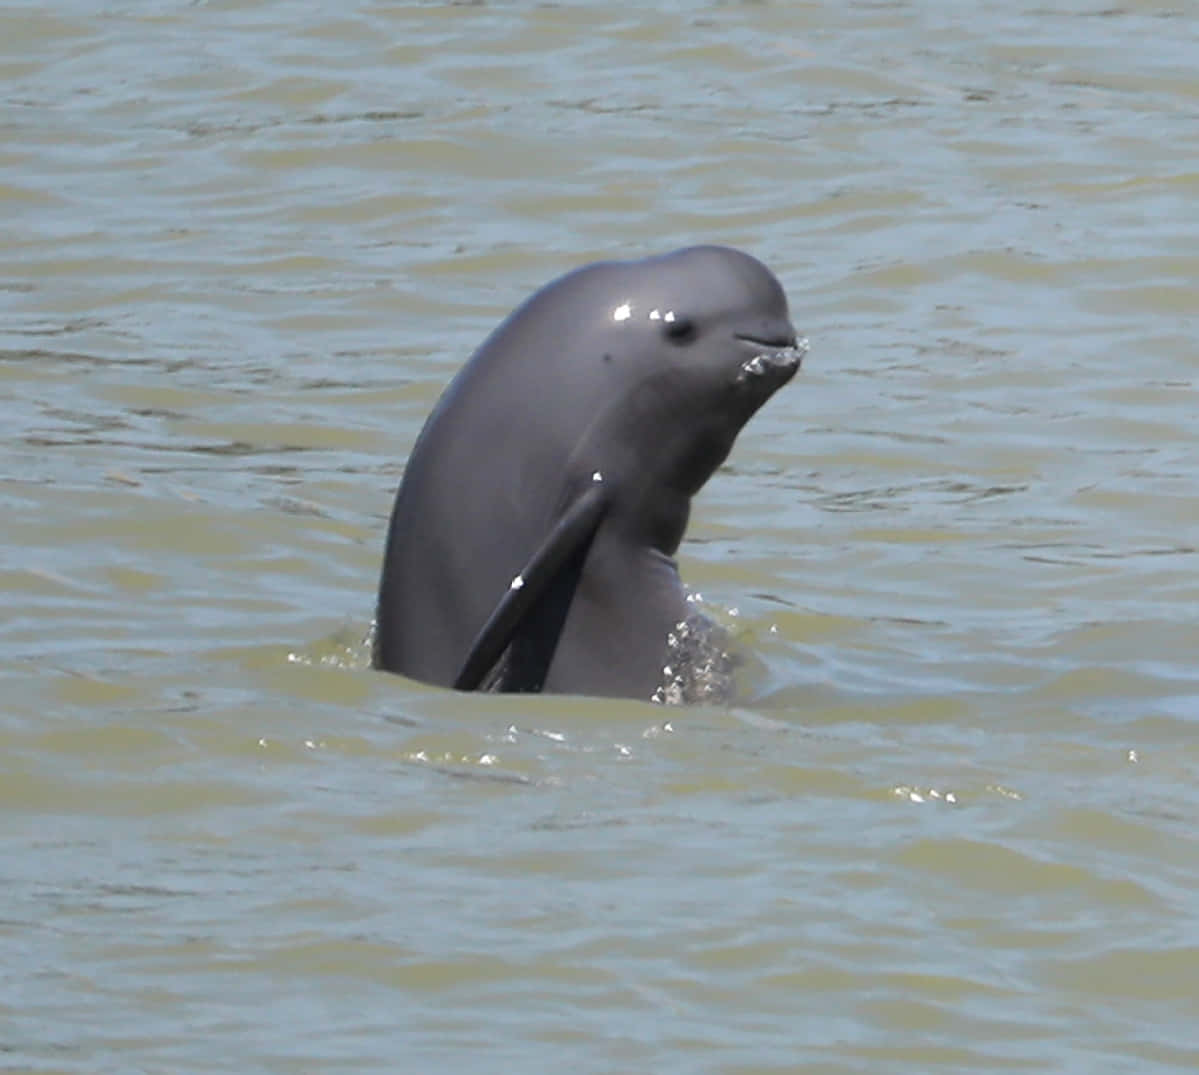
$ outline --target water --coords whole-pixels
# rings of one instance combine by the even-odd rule
[[[603,7],[256,4],[61,3],[11,5],[0,17],[0,506],[0,668],[0,1059],[12,1071],[594,1071],[1183,1072],[1199,1066],[1199,889],[1194,385],[1199,233],[1199,30],[1190,6],[916,4],[674,5],[653,14]],[[681,571],[750,655],[737,706],[684,710],[582,699],[462,697],[368,671],[365,647],[387,514],[408,447],[447,378],[505,312],[546,280],[595,257],[638,256],[704,240],[744,246],[779,273],[813,350],[800,376],[757,416],[696,504]]]

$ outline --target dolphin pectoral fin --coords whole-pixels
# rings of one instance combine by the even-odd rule
[[[606,492],[597,475],[596,481],[567,508],[549,534],[512,582],[477,635],[453,685],[456,690],[474,691],[499,660],[528,615],[569,557],[587,548],[609,507]]]

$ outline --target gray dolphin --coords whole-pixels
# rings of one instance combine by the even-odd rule
[[[727,456],[739,431],[760,406],[798,371],[807,343],[796,339],[782,286],[765,266],[744,252],[717,246],[698,246],[643,260],[599,262],[568,273],[534,294],[501,324],[453,379],[428,418],[410,455],[391,515],[377,603],[374,663],[380,669],[463,690],[538,691],[651,699],[669,676],[671,634],[690,614],[673,556],[685,532],[691,499]]]

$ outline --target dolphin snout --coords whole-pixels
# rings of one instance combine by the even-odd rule
[[[774,324],[764,324],[755,328],[753,332],[735,332],[734,337],[739,340],[773,350],[794,348],[798,346],[798,333],[789,320]]]

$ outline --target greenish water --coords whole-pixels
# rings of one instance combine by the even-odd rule
[[[654,12],[575,6],[62,3],[0,11],[0,684],[0,1067],[27,1072],[399,1071],[774,1072],[1185,1072],[1199,1067],[1199,793],[1195,402],[1199,260],[1199,25],[1189,7],[949,3],[676,5]],[[737,707],[685,710],[583,699],[461,697],[369,671],[366,645],[386,519],[407,451],[439,390],[495,323],[536,286],[594,257],[638,256],[704,240],[743,246],[777,271],[812,350],[799,377],[758,415],[695,506],[682,575],[740,636],[749,661]]]

